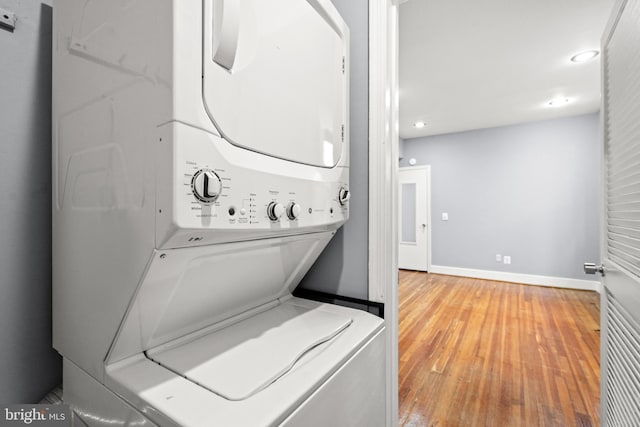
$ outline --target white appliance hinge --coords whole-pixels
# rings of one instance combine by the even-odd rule
[[[342,73],[345,74],[345,56],[343,56],[342,59]]]
[[[341,134],[342,142],[344,142],[345,138],[345,128],[344,124],[342,125],[341,126]]]

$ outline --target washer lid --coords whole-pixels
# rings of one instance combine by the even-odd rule
[[[237,401],[246,399],[266,388],[292,369],[296,362],[310,350],[336,337],[352,323],[352,318],[323,310],[288,304],[281,304],[274,308],[183,345],[166,350],[148,351],[147,356],[155,362],[228,400]]]
[[[203,99],[210,117],[222,135],[232,144],[272,156],[314,166],[334,167],[341,158],[346,131],[347,96],[348,92],[346,63],[348,44],[348,29],[331,4],[325,0],[280,0],[276,2],[259,0],[204,0]]]

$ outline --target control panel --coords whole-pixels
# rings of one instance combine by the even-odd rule
[[[173,163],[173,181],[166,181],[167,192],[158,190],[158,226],[167,230],[159,230],[158,241],[161,246],[176,247],[225,241],[312,232],[338,228],[348,217],[350,192],[348,184],[348,167],[323,168],[298,164],[233,147],[221,138],[176,123],[177,132],[164,150],[165,163]],[[234,164],[232,155],[225,156],[225,149],[236,155],[240,161]]]
[[[346,184],[332,185],[323,183],[301,182],[283,182],[276,176],[263,176],[254,180],[243,178],[248,174],[257,174],[254,172],[229,168],[219,168],[209,164],[203,165],[196,160],[188,159],[184,161],[183,184],[182,200],[183,206],[189,206],[191,220],[201,226],[212,226],[225,228],[229,225],[244,226],[260,225],[270,227],[275,224],[282,226],[290,226],[339,221],[348,207],[350,193]]]

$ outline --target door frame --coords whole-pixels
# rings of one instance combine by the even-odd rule
[[[368,293],[370,301],[383,302],[386,334],[386,426],[394,426],[398,424],[398,234],[398,147],[399,143],[398,128],[398,4],[404,0],[369,0],[369,208]]]
[[[426,213],[427,235],[427,272],[431,272],[432,264],[432,227],[431,204],[431,165],[424,165],[422,166],[415,166],[401,167],[398,169],[398,173],[404,171],[426,170]],[[398,197],[401,197],[399,189],[398,191]],[[400,244],[400,240],[398,236],[398,244]],[[399,201],[398,210],[401,205]]]

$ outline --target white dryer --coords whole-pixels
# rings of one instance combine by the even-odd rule
[[[72,405],[78,425],[203,426],[375,426],[385,424],[385,341],[383,320],[364,311],[292,297],[292,292],[349,214],[348,29],[329,0],[120,0],[54,0],[53,304],[54,346],[64,358],[64,400]]]

